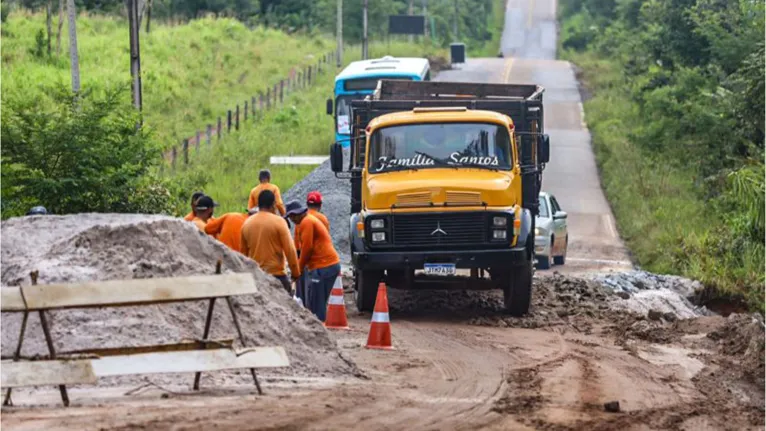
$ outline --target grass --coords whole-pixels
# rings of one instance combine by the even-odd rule
[[[321,74],[318,82],[310,88],[290,95],[283,106],[264,113],[257,121],[243,126],[241,130],[224,137],[210,148],[193,156],[189,167],[179,168],[178,175],[191,177],[222,205],[217,212],[241,211],[245,208],[250,190],[257,184],[258,170],[268,167],[272,173],[272,180],[284,192],[315,168],[311,166],[299,166],[269,165],[269,157],[276,155],[326,155],[334,138],[334,123],[332,117],[325,114],[325,102],[332,94],[336,71],[332,68]],[[370,57],[379,57],[384,55],[403,56],[447,56],[446,50],[426,44],[408,44],[401,41],[381,44],[370,44]],[[344,61],[348,62],[360,59],[360,47],[352,46],[345,51]]]
[[[604,189],[616,216],[619,230],[639,265],[653,272],[678,274],[699,280],[708,288],[706,295],[710,298],[722,297],[744,301],[753,309],[763,312],[764,260],[764,245],[750,245],[730,236],[726,224],[727,213],[716,209],[699,195],[699,190],[694,183],[695,171],[663,159],[662,154],[651,154],[638,148],[631,140],[632,132],[642,125],[642,119],[635,103],[631,102],[623,83],[622,71],[616,62],[598,57],[592,53],[578,53],[566,52],[564,56],[578,65],[583,71],[582,79],[595,96],[584,104],[586,119],[593,136],[593,143]]]
[[[332,51],[335,42],[330,38],[297,34],[289,35],[279,31],[260,27],[251,30],[237,20],[205,18],[176,27],[153,22],[151,34],[141,33],[141,63],[145,120],[165,146],[173,145],[182,139],[193,136],[196,130],[216,121],[217,117],[282,79],[294,65],[316,64],[316,56]],[[67,23],[63,27],[61,56],[55,55],[55,34],[57,23],[54,16],[53,56],[39,58],[32,53],[37,32],[45,29],[45,14],[20,11],[12,12],[2,30],[2,92],[34,92],[45,91],[41,84],[70,85]],[[84,89],[113,84],[126,84],[130,81],[128,31],[127,21],[116,18],[81,14],[77,20],[78,43],[82,85]]]

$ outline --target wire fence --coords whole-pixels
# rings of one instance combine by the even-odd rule
[[[225,116],[219,116],[215,124],[207,124],[203,130],[197,130],[194,136],[182,140],[179,145],[175,145],[164,153],[164,160],[174,169],[180,156],[184,165],[188,165],[190,160],[190,152],[198,153],[202,145],[212,146],[213,141],[220,141],[224,134],[230,134],[239,130],[243,126],[258,119],[260,113],[282,105],[289,94],[308,88],[317,81],[319,74],[328,67],[335,67],[335,51],[324,55],[314,64],[301,67],[293,67],[284,79],[281,79],[264,92],[260,92],[227,111]]]

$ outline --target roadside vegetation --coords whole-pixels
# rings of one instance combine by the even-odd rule
[[[590,128],[605,190],[617,217],[619,229],[641,267],[657,272],[680,274],[701,280],[708,289],[705,300],[726,299],[743,300],[752,310],[764,311],[764,9],[763,2],[701,0],[682,2],[667,0],[649,1],[579,0],[560,2],[562,55],[580,68],[581,80],[592,97],[585,103],[586,119]]]

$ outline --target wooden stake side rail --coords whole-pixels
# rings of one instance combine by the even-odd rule
[[[257,293],[257,288],[252,274],[245,273],[211,276],[192,276],[188,277],[121,280],[67,284],[30,285],[19,287],[5,287],[0,290],[0,311],[34,311],[52,309],[129,306],[196,300]]]
[[[161,352],[111,356],[95,359],[24,361],[20,362],[4,361],[0,363],[0,385],[4,388],[49,385],[74,384],[96,384],[99,377],[168,373],[205,372],[235,369],[285,367],[289,366],[289,360],[283,347],[259,347],[255,348],[234,350],[229,348],[201,350]]]
[[[198,390],[202,372],[232,369],[249,368],[258,392],[262,394],[255,368],[286,367],[291,364],[283,347],[265,347],[232,349],[232,340],[208,340],[216,298],[225,298],[240,342],[244,347],[245,341],[231,297],[238,295],[254,294],[258,291],[253,274],[245,273],[221,275],[222,260],[217,261],[215,275],[168,278],[121,280],[64,284],[37,285],[38,271],[30,272],[32,285],[0,288],[0,312],[23,312],[23,317],[16,349],[12,361],[2,361],[0,385],[7,390],[3,405],[12,405],[11,388],[23,386],[58,385],[64,405],[69,406],[66,384],[95,384],[99,377],[142,374],[195,372],[193,389]],[[209,300],[204,332],[201,339],[172,344],[133,347],[97,348],[64,353],[71,358],[57,358],[46,315],[48,310],[146,305],[193,300]],[[49,353],[48,359],[40,361],[22,361],[21,353],[28,317],[31,312],[38,312]]]

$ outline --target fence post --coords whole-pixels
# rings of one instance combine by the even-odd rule
[[[239,131],[240,115],[240,106],[238,103],[236,106],[235,126],[235,130]]]
[[[231,132],[232,122],[232,112],[231,110],[227,110],[227,133],[229,133]]]
[[[308,85],[311,86],[312,80],[312,66],[309,65],[308,68]]]
[[[255,120],[256,108],[256,98],[257,97],[253,96],[251,98],[251,112],[253,119],[254,120]]]
[[[259,100],[259,110],[262,111],[264,110],[264,96],[262,92],[259,92],[259,96],[258,94]]]
[[[244,101],[244,107],[243,118],[245,122],[247,121],[249,109],[248,100]]]
[[[267,89],[266,98],[266,108],[269,109],[270,109],[271,103],[271,88],[269,88]]]
[[[279,100],[280,104],[282,104],[284,99],[284,91],[285,83],[284,79],[281,79],[279,85]]]
[[[189,145],[189,141],[188,139],[184,139],[183,144],[183,148],[184,164],[188,166],[189,160],[189,154],[188,149]]]
[[[273,93],[274,102],[275,108],[278,103],[277,103],[279,100],[279,83],[275,83],[273,89],[272,93]]]
[[[217,135],[217,140],[220,140],[222,135],[222,120],[220,116],[217,119],[217,127],[216,131]]]
[[[208,124],[206,128],[206,141],[208,148],[211,144],[212,136],[212,125],[210,124]]]
[[[196,132],[195,139],[195,152],[198,153],[200,149],[201,133],[198,129]]]
[[[177,147],[175,146],[172,147],[171,158],[171,166],[174,170],[176,165],[177,151]]]

